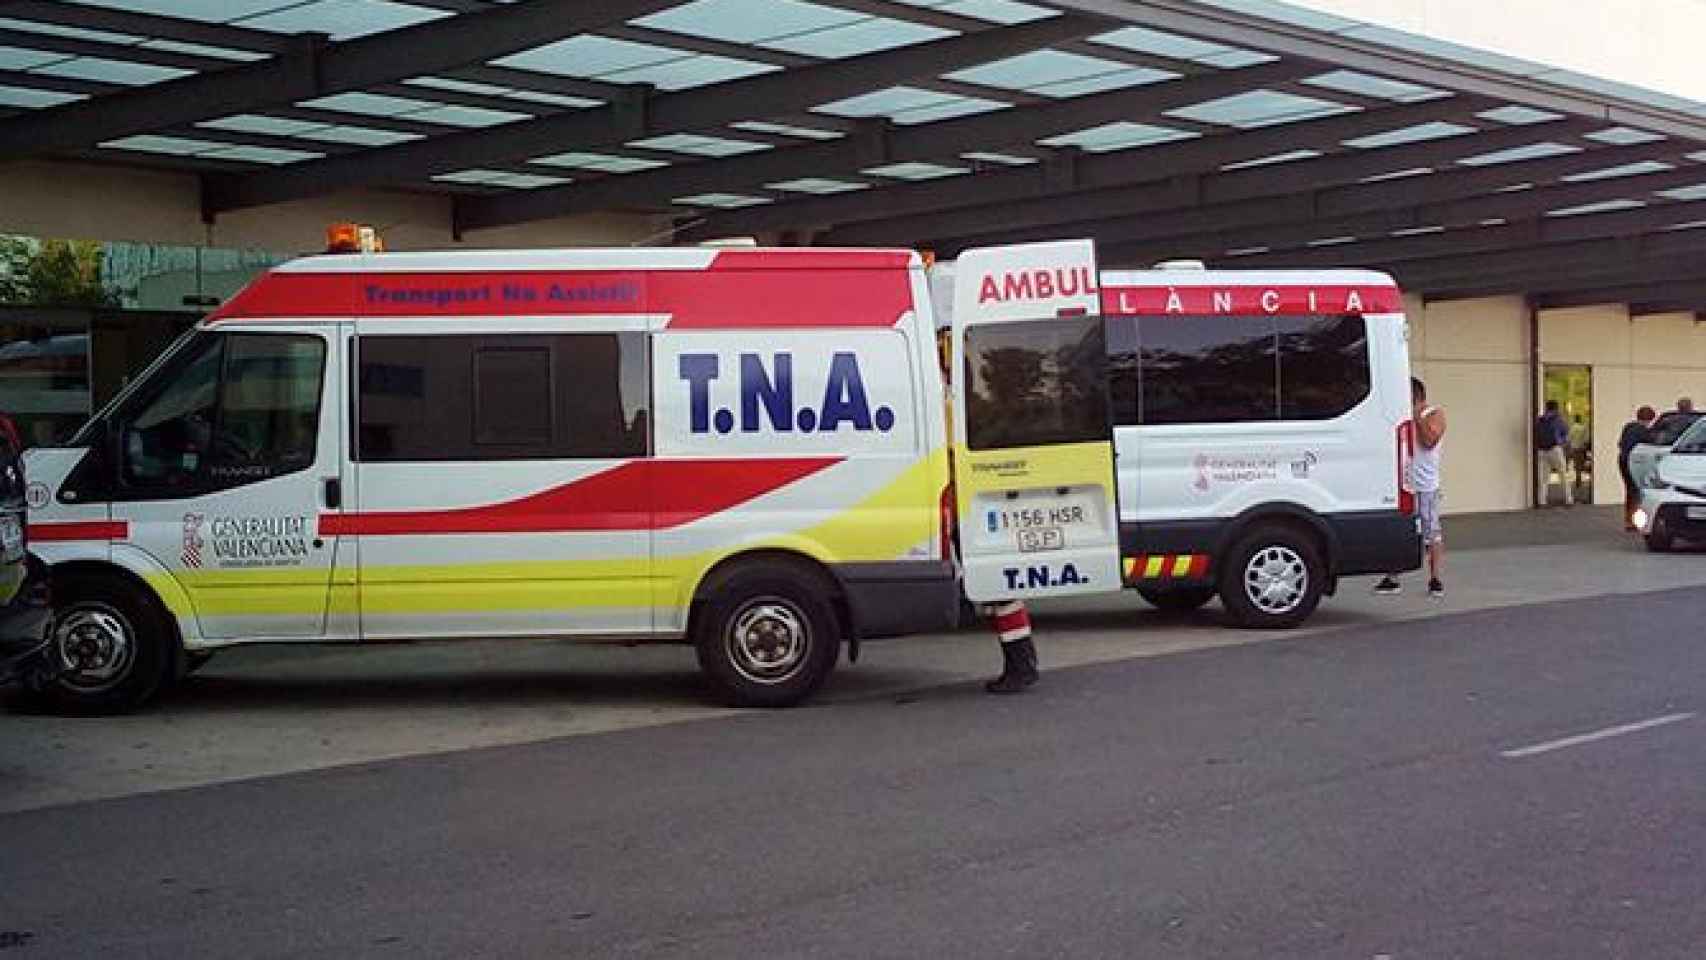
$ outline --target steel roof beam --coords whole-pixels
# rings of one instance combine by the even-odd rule
[[[85,148],[113,138],[363,88],[453,68],[534,47],[542,43],[668,8],[682,0],[531,0],[333,43],[318,35],[298,35],[287,48],[267,60],[233,66],[35,112],[0,123],[0,159]]]
[[[993,29],[825,63],[795,70],[775,72],[527,121],[462,132],[243,177],[210,179],[204,194],[204,206],[211,213],[295,199],[362,185],[403,183],[486,163],[526,159],[567,149],[590,149],[672,132],[715,128],[734,122],[790,113],[922,76],[929,76],[1042,48],[1061,40],[1102,30],[1106,22],[1075,17],[1057,17],[1017,26]]]
[[[1706,119],[1680,110],[1658,107],[1614,94],[1588,91],[1534,77],[1524,77],[1330,32],[1306,28],[1219,5],[1212,6],[1193,0],[1044,0],[1051,7],[1066,12],[1115,18],[1129,24],[1317,62],[1335,69],[1346,69],[1427,86],[1496,98],[1569,115],[1595,119],[1607,126],[1623,124],[1706,143]]]
[[[1652,233],[1524,248],[1500,253],[1434,258],[1403,262],[1387,267],[1407,289],[1430,294],[1453,291],[1498,289],[1507,292],[1546,292],[1588,288],[1666,278],[1701,271],[1699,252],[1706,246],[1706,226]]]
[[[1233,241],[1215,252],[1262,245],[1259,239],[1242,240],[1266,229],[1278,232],[1280,240],[1300,243],[1340,235],[1436,225],[1452,216],[1471,222],[1498,217],[1520,217],[1525,204],[1537,203],[1526,190],[1506,189],[1619,165],[1634,156],[1651,157],[1651,147],[1607,147],[1564,156],[1476,167],[1459,167],[1443,172],[1390,180],[1330,183],[1302,168],[1294,179],[1276,178],[1266,196],[1222,204],[1157,211],[1140,218],[1124,217],[1055,225],[1042,232],[1091,236],[1108,246],[1167,246],[1171,257],[1176,248],[1161,239],[1216,234]],[[957,246],[991,242],[991,235],[958,239]],[[1001,240],[1022,239],[1029,234],[1000,233]],[[1300,168],[1321,161],[1301,161]],[[1109,209],[1124,209],[1110,201]],[[1706,180],[1706,170],[1695,175]],[[1326,229],[1346,225],[1353,229]]]
[[[1135,151],[1131,159],[1121,158],[1120,178],[1141,181],[1119,189],[1054,196],[941,213],[932,217],[858,224],[831,231],[826,243],[860,244],[907,237],[937,241],[940,252],[995,237],[1010,238],[1013,223],[1032,227],[1019,236],[1059,235],[1063,228],[1082,233],[1082,225],[1116,214],[1122,219],[1118,229],[1143,235],[1196,232],[1221,226],[1224,205],[1267,198],[1268,222],[1331,216],[1336,212],[1314,189],[1355,183],[1363,178],[1452,163],[1465,158],[1545,140],[1576,136],[1590,128],[1586,121],[1568,119],[1459,135],[1403,145],[1362,150],[1345,150],[1314,159],[1231,170],[1217,170],[1167,181],[1155,180],[1155,172],[1141,158],[1146,150]],[[1497,183],[1510,183],[1511,179],[1494,177]]]
[[[1079,157],[1074,185],[1057,185],[1042,170],[1029,166],[889,187],[863,196],[833,196],[783,203],[714,215],[706,226],[693,232],[698,236],[740,234],[795,227],[820,227],[916,217],[924,224],[934,220],[920,215],[985,205],[1000,205],[1070,192],[1145,183],[1269,156],[1305,145],[1335,146],[1343,140],[1431,121],[1465,117],[1487,104],[1453,98],[1394,107],[1376,112],[1351,113],[1271,127]]]
[[[471,229],[615,207],[667,205],[672,199],[710,191],[730,191],[803,176],[836,176],[887,163],[956,159],[963,152],[997,149],[1120,120],[1143,120],[1168,110],[1236,93],[1245,88],[1301,75],[1308,69],[1284,62],[1191,77],[1133,88],[1058,100],[931,123],[905,126],[877,122],[869,126],[865,135],[756,154],[607,177],[595,181],[466,203],[463,222]]]
[[[1481,195],[1462,200],[1389,209],[1346,216],[1314,219],[1133,244],[1106,244],[1107,249],[1132,260],[1172,257],[1197,257],[1229,267],[1248,267],[1374,264],[1459,252],[1472,252],[1639,232],[1706,220],[1706,201],[1668,202],[1635,209],[1564,216],[1544,216],[1544,212],[1604,200],[1644,197],[1687,181],[1706,182],[1706,166],[1694,166],[1688,174],[1670,173],[1653,182],[1639,176],[1592,181],[1598,189],[1584,201],[1577,185]],[[1440,227],[1455,228],[1403,236],[1390,236],[1393,231]],[[1355,241],[1314,245],[1306,244],[1341,237],[1363,237]],[[1227,250],[1268,247],[1267,252],[1231,255]],[[1510,223],[1479,226],[1489,219],[1505,219]]]
[[[1395,271],[1394,276],[1401,287],[1413,293],[1421,294],[1426,301],[1473,299],[1496,296],[1522,295],[1533,301],[1562,297],[1577,291],[1606,289],[1614,286],[1631,288],[1699,277],[1699,262],[1687,257],[1669,257],[1643,264],[1562,264],[1559,269],[1526,271],[1456,278],[1431,278],[1411,276],[1402,271]],[[1595,293],[1595,303],[1616,302],[1601,299],[1604,293]],[[1555,299],[1547,302],[1562,303]]]

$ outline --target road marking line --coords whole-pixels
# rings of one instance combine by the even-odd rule
[[[1611,727],[1591,732],[1501,752],[1500,756],[1509,759],[1523,758],[1671,724],[1694,718],[1697,714],[1693,712],[1672,714],[1637,722]]]

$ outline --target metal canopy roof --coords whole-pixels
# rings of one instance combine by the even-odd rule
[[[923,246],[947,255],[973,243],[1094,235],[1110,265],[1194,255],[1223,266],[1354,265],[1390,269],[1407,288],[1436,297],[1528,292],[1544,305],[1626,301],[1638,311],[1706,308],[1706,108],[1602,85],[1570,85],[1494,57],[1451,56],[1426,44],[1239,13],[1262,4],[1177,0],[0,0],[0,161],[50,155],[198,172],[206,216],[368,185],[454,194],[458,229],[472,230],[589,211],[637,210],[675,213],[683,240],[765,231],[797,243]]]

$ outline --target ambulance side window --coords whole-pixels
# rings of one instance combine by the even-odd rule
[[[647,351],[644,333],[578,333],[420,336],[365,335],[360,338],[354,457],[363,462],[416,462],[643,457],[649,449]]]
[[[114,416],[119,440],[119,481],[116,499],[174,497],[222,490],[307,469],[316,459],[325,344],[319,337],[282,334],[207,334],[171,367],[160,369],[157,388],[141,392]]]

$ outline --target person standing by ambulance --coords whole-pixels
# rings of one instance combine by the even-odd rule
[[[988,620],[998,640],[1003,663],[1000,675],[986,682],[985,689],[988,693],[1007,694],[1022,692],[1037,682],[1040,676],[1028,609],[1022,601],[1008,600],[982,605],[981,612]],[[945,388],[951,383],[951,353],[948,332],[945,328],[938,334],[938,358]],[[944,402],[949,450],[950,483],[953,479],[954,460],[953,455],[954,422],[953,415],[952,391],[944,389]],[[953,523],[953,514],[949,513],[943,517],[943,523]],[[957,549],[958,533],[957,528],[950,539]]]
[[[1428,592],[1431,597],[1441,599],[1445,593],[1442,578],[1444,554],[1443,529],[1441,518],[1443,441],[1446,430],[1445,414],[1441,407],[1428,404],[1425,384],[1419,378],[1412,378],[1413,420],[1415,433],[1415,449],[1408,468],[1408,487],[1415,495],[1429,574]],[[1387,575],[1376,585],[1375,592],[1382,595],[1394,595],[1401,592],[1402,586],[1395,575]]]

